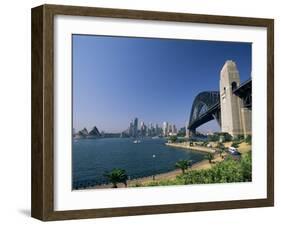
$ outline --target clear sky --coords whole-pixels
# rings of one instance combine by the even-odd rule
[[[202,41],[147,38],[135,38],[83,35],[73,35],[73,126],[77,131],[85,127],[89,129],[96,125],[100,131],[111,132],[120,132],[126,129],[133,118],[138,117],[140,121],[156,123],[162,126],[163,120],[174,124],[179,128],[184,126],[189,119],[189,115],[194,98],[201,91],[219,90],[219,77],[221,69],[226,60],[235,60],[240,74],[241,82],[250,78],[251,70],[251,43]],[[220,129],[214,120],[199,128],[199,131],[212,131]]]

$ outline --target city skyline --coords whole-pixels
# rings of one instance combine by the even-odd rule
[[[135,130],[140,131],[141,131],[143,127],[148,128],[157,128],[157,127],[162,130],[163,130],[164,124],[167,124],[167,129],[168,127],[168,126],[172,126],[172,130],[175,131],[177,131],[182,128],[186,128],[186,126],[184,125],[180,127],[177,127],[174,123],[170,123],[166,121],[165,121],[161,123],[149,122],[145,122],[137,117],[136,117],[133,119],[128,121],[129,127],[128,124],[126,129],[126,125],[123,130],[115,132],[116,133],[122,133],[129,129],[132,125],[133,126]],[[85,129],[89,131],[96,127],[96,125],[91,125],[93,126],[86,127],[82,127],[78,129],[77,128],[73,128],[73,134],[74,134]],[[108,131],[100,130],[100,132],[109,133]],[[138,122],[136,124],[133,122],[136,122],[136,118]],[[137,132],[135,131],[134,131],[135,134]]]
[[[191,107],[194,98],[200,91],[209,90],[219,90],[219,75],[222,65],[229,59],[236,60],[242,82],[250,78],[251,70],[251,43],[245,43],[183,40],[139,38],[73,35],[73,127],[78,131],[85,127],[89,129],[96,125],[100,131],[111,132],[121,132],[126,129],[128,122],[136,117],[147,123],[152,122],[162,126],[163,121],[173,122],[179,128],[184,127],[188,121]],[[220,128],[214,120],[201,127],[197,131],[215,131]]]

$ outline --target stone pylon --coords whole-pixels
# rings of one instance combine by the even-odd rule
[[[244,118],[242,114],[242,106],[243,104],[241,99],[233,93],[233,90],[240,86],[240,79],[239,72],[236,65],[234,61],[227,60],[221,70],[220,77],[220,92],[221,114],[221,131],[228,133],[234,137],[238,135],[245,135],[244,133],[243,124]]]

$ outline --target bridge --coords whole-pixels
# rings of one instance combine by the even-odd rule
[[[218,123],[222,129],[222,121],[223,119],[225,124],[229,123],[232,119],[232,124],[240,124],[240,129],[233,129],[229,131],[221,131],[224,132],[228,132],[232,135],[239,134],[249,134],[249,129],[251,126],[250,122],[246,122],[246,120],[250,121],[252,105],[252,80],[250,79],[242,83],[237,87],[236,84],[240,82],[239,75],[232,80],[227,78],[228,87],[225,83],[222,78],[226,74],[231,77],[233,73],[229,73],[229,69],[226,73],[223,67],[221,74],[221,85],[220,83],[221,91],[205,91],[198,94],[195,98],[193,102],[190,114],[189,122],[187,128],[189,131],[189,136],[195,135],[197,128],[206,123],[210,121],[215,119]],[[224,67],[233,67],[237,70],[234,61],[227,61]],[[224,102],[225,106],[224,104],[224,109],[221,109],[221,98]],[[226,130],[230,127],[225,125],[223,130]],[[230,117],[229,112],[236,115]],[[224,118],[222,119],[222,111],[224,111]],[[225,108],[234,108],[230,110]],[[231,118],[236,116],[235,120]],[[230,104],[225,104],[225,103],[229,102]],[[240,132],[244,130],[244,132]]]
[[[217,91],[206,91],[198,94],[194,99],[190,115],[189,124],[188,128],[191,135],[195,134],[196,128],[197,128],[206,123],[214,119],[216,119],[220,125],[220,93]]]

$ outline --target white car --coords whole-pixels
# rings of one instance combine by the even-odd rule
[[[233,147],[229,147],[228,150],[231,154],[234,154],[238,152],[238,150],[237,149]]]

